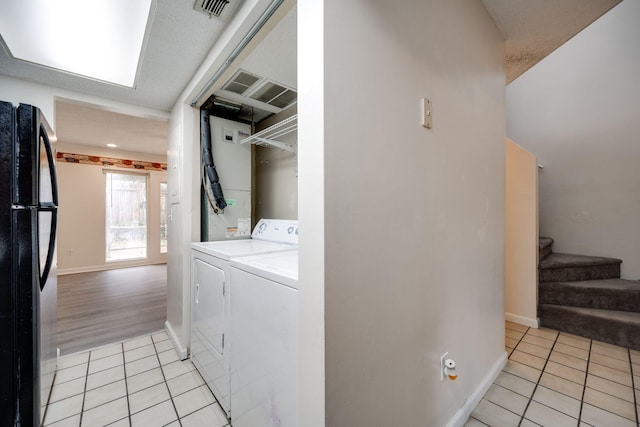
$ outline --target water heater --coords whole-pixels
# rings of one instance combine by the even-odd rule
[[[211,151],[227,207],[222,210],[214,209],[212,205],[210,188],[207,188],[208,197],[203,201],[206,205],[202,212],[207,218],[205,239],[209,241],[250,238],[251,231],[251,144],[239,144],[242,140],[250,135],[250,125],[210,116],[211,136]],[[207,186],[211,185],[207,180]]]

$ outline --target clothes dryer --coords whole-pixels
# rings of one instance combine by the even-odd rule
[[[231,416],[228,338],[229,334],[230,308],[230,261],[236,257],[270,253],[281,251],[289,251],[297,247],[298,223],[294,220],[261,219],[255,227],[251,239],[192,243],[191,259],[192,263],[191,304],[191,340],[190,351],[191,359],[229,417]]]

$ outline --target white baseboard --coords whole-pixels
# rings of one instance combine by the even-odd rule
[[[116,269],[149,265],[166,264],[166,261],[157,261],[153,262],[145,261],[140,262],[120,262],[108,264],[71,268],[58,268],[57,273],[58,276],[80,273],[95,272]]]
[[[472,394],[465,402],[462,408],[457,411],[455,415],[451,418],[446,427],[463,427],[468,420],[471,414],[481,400],[489,389],[506,364],[507,360],[507,353],[503,352],[480,384]]]
[[[169,322],[165,320],[165,330],[177,353],[181,360],[185,360],[188,356],[188,352],[187,348],[183,346],[175,333],[172,328]]]
[[[539,321],[536,317],[535,319],[530,318],[509,313],[505,313],[505,320],[508,321],[526,326],[534,328],[539,328]]]

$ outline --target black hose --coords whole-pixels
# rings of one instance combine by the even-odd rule
[[[227,205],[224,197],[222,188],[219,182],[219,177],[213,159],[211,146],[212,142],[210,123],[210,110],[201,107],[200,112],[200,134],[201,156],[205,174],[209,181],[215,202],[219,210],[223,210]]]

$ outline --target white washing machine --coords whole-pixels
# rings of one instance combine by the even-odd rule
[[[298,415],[298,250],[232,259],[231,264],[231,399],[233,411],[232,421],[233,427],[295,427],[299,426]]]
[[[251,239],[192,243],[191,336],[190,355],[195,365],[229,417],[231,416],[230,393],[229,356],[228,350],[230,313],[230,261],[236,257],[290,250],[297,247],[298,223],[294,220],[277,220],[261,219],[255,227]]]

